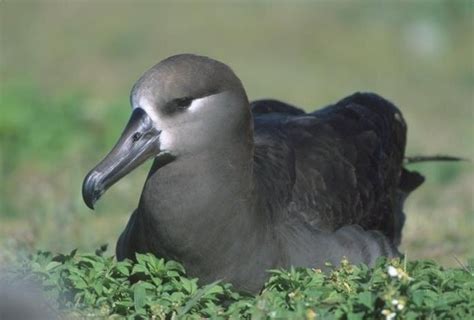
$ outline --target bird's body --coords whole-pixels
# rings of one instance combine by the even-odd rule
[[[86,201],[93,203],[105,189],[126,173],[119,171],[121,166],[133,169],[143,153],[157,155],[144,187],[139,204],[117,244],[117,259],[134,258],[135,252],[148,252],[182,262],[189,273],[204,282],[220,279],[231,282],[240,290],[255,292],[263,285],[269,269],[292,266],[323,267],[325,262],[336,264],[344,257],[355,263],[373,263],[378,256],[396,256],[404,220],[402,209],[405,196],[423,182],[421,177],[402,168],[406,136],[406,125],[398,109],[389,102],[375,94],[357,93],[321,110],[308,114],[299,109],[275,100],[261,100],[249,104],[241,83],[227,66],[207,58],[190,55],[180,55],[168,59],[151,69],[140,79],[132,92],[132,103],[136,120],[131,120],[116,148],[88,177],[84,185]],[[159,136],[159,147],[154,139],[135,142],[134,132],[144,136]],[[129,165],[124,159],[128,155],[124,148],[138,148]],[[112,165],[113,159],[119,159],[120,165]],[[175,91],[170,97],[166,98],[167,91]]]

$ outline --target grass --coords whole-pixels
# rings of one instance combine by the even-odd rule
[[[415,261],[379,259],[373,269],[363,265],[351,265],[347,260],[343,260],[340,267],[335,267],[327,274],[311,269],[271,270],[269,279],[260,294],[254,296],[235,292],[230,285],[218,281],[207,285],[199,285],[197,279],[187,277],[183,268],[179,263],[156,258],[151,255],[138,255],[135,265],[129,261],[116,262],[113,257],[102,256],[100,248],[95,254],[78,254],[75,250],[69,254],[54,255],[48,252],[40,252],[24,260],[3,277],[4,285],[15,286],[19,282],[42,288],[47,296],[46,302],[52,315],[57,315],[67,319],[85,318],[174,319],[355,319],[466,319],[474,317],[474,267],[471,260],[469,265],[454,269],[444,269],[432,261]],[[9,306],[13,310],[16,304],[20,305],[23,301],[19,300]]]
[[[0,180],[0,251],[6,261],[7,253],[40,248],[62,252],[78,247],[86,252],[104,243],[114,243],[136,205],[149,164],[144,165],[111,189],[98,205],[97,214],[91,214],[81,200],[81,182],[86,173],[113,145],[129,115],[128,94],[131,86],[143,71],[166,56],[181,52],[194,52],[209,55],[230,64],[243,81],[250,98],[274,97],[311,109],[337,100],[355,91],[370,90],[385,96],[401,107],[409,126],[407,153],[411,155],[444,153],[474,159],[473,130],[474,71],[473,9],[471,1],[400,3],[265,3],[192,4],[188,3],[102,3],[16,2],[7,0],[0,3],[1,58],[0,63]],[[402,247],[410,259],[431,258],[446,266],[457,266],[456,257],[464,262],[474,255],[473,242],[474,217],[472,180],[474,176],[472,163],[442,163],[413,165],[427,177],[427,182],[408,199],[406,206],[407,220]]]

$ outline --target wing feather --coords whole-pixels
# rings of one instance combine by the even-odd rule
[[[261,111],[254,112],[255,124],[255,157],[256,187],[261,189],[261,195],[278,195],[278,197],[267,197],[265,205],[270,207],[274,219],[285,219],[286,214],[296,215],[315,228],[322,230],[335,230],[347,225],[356,224],[368,230],[378,230],[391,239],[396,239],[402,229],[397,221],[403,221],[395,215],[403,214],[401,210],[397,210],[398,192],[406,139],[406,126],[400,111],[388,101],[374,94],[368,93],[356,93],[332,105],[308,114],[294,110],[292,106],[273,102],[265,110],[262,106],[266,103],[254,104],[254,108]]]

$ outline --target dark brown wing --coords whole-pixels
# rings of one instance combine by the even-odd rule
[[[257,100],[250,103],[250,107],[254,116],[259,115],[271,113],[277,113],[289,115],[301,115],[306,113],[303,110],[289,104],[273,99],[264,99],[260,100]]]
[[[255,115],[255,159],[257,187],[262,189],[264,194],[277,194],[279,197],[267,197],[266,206],[270,206],[275,215],[274,219],[281,219],[285,213],[301,216],[306,222],[319,229],[334,230],[345,225],[357,224],[368,230],[379,230],[395,242],[399,239],[403,221],[401,206],[399,202],[399,189],[406,138],[406,125],[399,110],[391,103],[375,94],[365,93],[356,93],[334,104],[310,114],[290,115]],[[276,180],[265,178],[271,176]]]

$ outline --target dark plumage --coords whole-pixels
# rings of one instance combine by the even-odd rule
[[[117,245],[117,258],[134,258],[135,252],[149,252],[182,262],[190,274],[205,282],[221,279],[232,282],[238,289],[254,292],[260,288],[267,277],[267,269],[292,266],[323,267],[326,261],[337,264],[345,255],[350,261],[372,264],[378,256],[396,256],[404,221],[403,202],[408,194],[424,181],[418,173],[406,171],[402,165],[406,140],[406,125],[399,110],[391,103],[377,95],[369,93],[357,93],[311,114],[277,100],[260,100],[249,104],[242,84],[226,65],[208,58],[191,55],[178,55],[165,60],[148,71],[135,85],[131,98],[134,114],[117,145],[107,157],[89,174],[84,183],[84,200],[91,206],[108,187],[151,155],[156,157],[144,187],[138,208],[133,214]]]
[[[271,212],[277,212],[279,208],[288,208],[292,214],[302,215],[311,225],[324,230],[334,230],[348,224],[357,224],[366,229],[380,231],[395,244],[399,245],[404,218],[403,212],[395,210],[398,204],[397,193],[408,194],[422,183],[423,179],[419,174],[410,172],[402,168],[406,137],[406,125],[399,110],[391,103],[375,94],[369,93],[356,93],[334,104],[308,114],[299,109],[275,100],[262,100],[251,103],[255,126],[255,162],[261,189],[258,194],[265,195],[278,193],[280,197],[272,197],[268,200]],[[279,177],[280,184],[274,184],[275,176]]]

